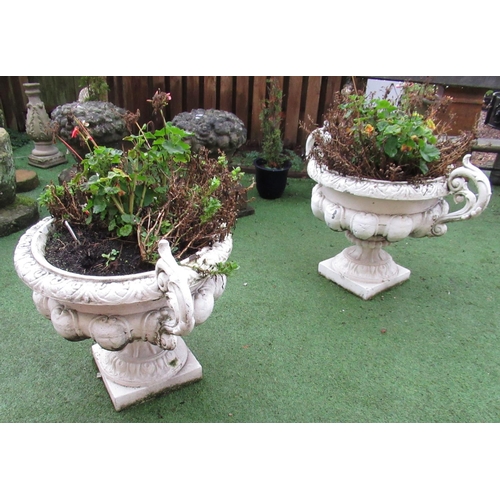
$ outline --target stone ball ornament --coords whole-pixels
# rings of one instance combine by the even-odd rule
[[[213,109],[194,109],[190,112],[184,112],[180,113],[173,118],[172,124],[193,134],[185,139],[191,146],[193,152],[197,152],[202,147],[208,149],[211,153],[216,154],[220,150],[228,154],[232,154],[247,141],[247,131],[242,120],[231,112]]]
[[[122,139],[129,134],[124,117],[127,112],[126,110],[106,101],[89,101],[81,102],[78,101],[57,106],[51,113],[51,122],[58,130],[58,135],[79,153],[84,155],[89,152],[88,147],[82,143],[79,137],[72,138],[72,134],[76,124],[73,118],[73,116],[83,122],[96,143],[102,146],[113,147],[121,150],[122,143]]]

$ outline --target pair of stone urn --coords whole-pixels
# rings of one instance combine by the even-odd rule
[[[154,271],[135,275],[107,278],[79,275],[54,268],[44,257],[45,244],[52,227],[52,219],[46,218],[29,229],[21,238],[15,250],[14,261],[17,274],[32,289],[34,302],[39,312],[50,319],[56,331],[69,341],[93,339],[93,355],[115,408],[119,410],[160,393],[200,379],[202,374],[201,366],[181,338],[207,319],[213,310],[214,302],[224,291],[226,280],[224,276],[207,275],[199,270],[227,261],[232,249],[231,238],[199,251],[194,260],[176,262],[166,241],[160,244],[160,258]],[[383,248],[407,237],[441,236],[446,233],[448,223],[478,216],[487,206],[491,196],[490,181],[479,169],[471,164],[467,154],[462,166],[453,170],[449,176],[415,184],[358,179],[339,176],[310,159],[307,173],[317,183],[312,192],[311,207],[315,216],[323,220],[330,229],[344,232],[354,244],[337,255],[320,263],[318,270],[324,276],[364,299],[368,299],[380,292],[409,279],[410,271],[394,262],[392,258]],[[450,195],[465,205],[460,209],[449,214],[449,205],[445,198]],[[307,140],[306,153],[313,146],[312,134]],[[475,186],[474,192],[468,188],[469,182]]]

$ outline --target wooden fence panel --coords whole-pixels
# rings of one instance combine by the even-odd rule
[[[27,97],[23,97],[22,84],[28,81],[27,77],[18,77],[0,76],[0,103],[4,113],[6,125],[8,127],[17,130],[21,130],[24,125],[25,119],[25,110],[27,101]]]
[[[166,119],[171,119],[181,111],[188,111],[197,107],[211,108],[215,107],[233,112],[243,120],[248,130],[249,141],[257,144],[260,139],[260,122],[257,118],[261,108],[262,86],[253,84],[264,78],[243,76],[235,77],[228,76],[214,77],[107,77],[113,90],[110,94],[110,100],[128,109],[140,108],[143,121],[150,120],[151,109],[146,99],[151,97],[158,88],[172,93],[173,99],[166,111]],[[295,144],[303,145],[307,134],[296,123],[298,110],[298,121],[310,122],[309,117],[313,123],[322,124],[323,114],[332,102],[333,94],[341,89],[343,81],[354,80],[358,89],[363,89],[365,78],[332,76],[286,77],[278,77],[285,92],[283,105],[285,117],[283,130],[285,141],[290,148]],[[22,85],[12,77],[2,77],[7,80],[7,91],[11,101],[16,101],[14,94],[23,98]],[[131,86],[137,96],[135,100],[130,93],[131,89],[125,90],[129,78],[136,78]],[[23,113],[19,113],[19,121],[23,123]],[[302,89],[299,97],[298,86]],[[57,79],[66,77],[47,77]],[[6,86],[4,82],[4,97]],[[139,94],[146,94],[139,98]]]
[[[203,109],[217,109],[217,76],[204,76],[203,95]]]
[[[250,76],[238,76],[236,79],[236,90],[235,115],[239,118],[244,122],[248,132],[249,125],[250,93]]]
[[[253,141],[260,141],[262,137],[259,115],[262,108],[262,102],[266,96],[267,77],[263,76],[255,76],[253,79],[253,91],[251,103],[252,107],[251,120],[248,132],[248,138]]]
[[[153,119],[156,125],[160,124],[157,117],[153,117],[151,104],[147,102],[157,90],[170,92],[172,99],[165,110],[165,116],[168,121],[181,112],[199,108],[215,108],[229,111],[237,115],[244,123],[248,132],[249,145],[258,147],[261,139],[261,129],[259,116],[267,89],[267,79],[272,77],[259,76],[111,76],[106,78],[110,89],[109,100],[118,106],[134,112],[140,109],[140,122],[145,123]],[[303,145],[307,134],[299,126],[299,121],[306,121],[309,115],[315,123],[321,123],[323,113],[332,101],[333,93],[341,88],[343,77],[299,76],[277,76],[284,93],[283,104],[283,134],[286,147],[293,148]],[[26,100],[22,82],[41,80],[42,100],[44,97],[44,87],[50,107],[77,100],[78,94],[78,81],[80,77],[4,77],[0,78],[0,96],[8,126],[18,130],[24,130]]]
[[[110,89],[108,93],[108,97],[111,102],[118,104],[124,102],[123,89],[122,77],[115,76],[113,77],[107,77],[107,83]]]
[[[196,109],[201,107],[200,100],[200,77],[196,76],[189,76],[185,79],[187,80],[186,106],[186,110],[190,111],[192,109]]]
[[[233,107],[233,77],[229,76],[221,76],[220,79],[220,87],[219,109],[226,111],[232,112],[234,113],[235,111]]]
[[[153,89],[153,96],[155,92],[159,90],[161,92],[169,92],[165,83],[165,77],[163,76],[155,76],[151,77]]]
[[[15,130],[24,130],[25,126],[27,97],[26,97],[23,85],[25,83],[40,83],[41,98],[44,103],[47,113],[50,114],[54,108],[63,103],[75,101],[78,97],[79,89],[78,82],[80,77],[71,76],[69,77],[64,76],[56,77],[45,76],[39,77],[15,76],[2,76],[0,79],[0,97],[6,120],[6,126]]]
[[[286,101],[286,108],[284,107],[286,111],[284,134],[284,145],[288,148],[292,147],[296,144],[297,140],[299,118],[300,118],[301,105],[302,85],[303,77],[297,76],[289,76],[288,90],[284,98]]]
[[[324,111],[326,111],[333,101],[334,93],[341,90],[341,81],[342,81],[341,77],[327,77],[326,84],[326,91],[325,96]]]
[[[322,77],[318,76],[309,76],[307,83],[307,90],[303,117],[301,121],[307,124],[311,121],[316,124],[318,120],[318,113],[320,101]],[[304,144],[307,137],[306,131],[300,128],[298,134],[298,140],[300,144]]]
[[[73,102],[77,100],[81,87],[79,84],[81,77],[69,76],[62,77],[46,76],[39,77],[29,77],[29,81],[40,82],[41,96],[46,108],[47,112],[51,112],[56,107],[67,102]]]
[[[170,92],[172,99],[169,104],[168,109],[168,116],[170,120],[176,115],[186,110],[183,106],[183,96],[182,81],[182,77],[176,76],[171,76],[169,80],[170,85],[167,92]]]

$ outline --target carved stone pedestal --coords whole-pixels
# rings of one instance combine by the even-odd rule
[[[33,166],[41,168],[48,168],[68,162],[66,158],[58,149],[52,141],[52,134],[50,120],[40,96],[40,83],[24,83],[25,93],[28,98],[26,124],[26,131],[28,135],[34,142],[35,146],[28,158],[28,163]]]

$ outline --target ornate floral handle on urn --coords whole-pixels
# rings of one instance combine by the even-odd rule
[[[463,166],[454,169],[449,175],[447,181],[449,192],[453,197],[455,203],[465,203],[462,208],[454,212],[445,214],[437,218],[432,228],[432,234],[438,236],[444,234],[447,229],[445,223],[464,220],[478,216],[487,206],[491,197],[491,186],[488,177],[478,168],[470,162],[471,154],[464,155]],[[469,181],[476,187],[477,193],[472,192],[469,188]]]
[[[157,344],[164,349],[171,349],[175,348],[176,342],[175,335],[185,335],[191,332],[195,325],[193,298],[192,297],[187,275],[177,263],[172,255],[168,241],[162,240],[159,244],[159,250],[160,258],[156,264],[156,278],[158,287],[165,297],[167,301],[167,306],[162,309],[162,315],[158,332]]]
[[[324,134],[324,129],[322,128],[318,128],[320,129],[317,129],[311,133],[309,135],[307,138],[305,148],[305,153],[306,157],[308,156],[314,146],[315,138],[314,134],[318,132]]]

